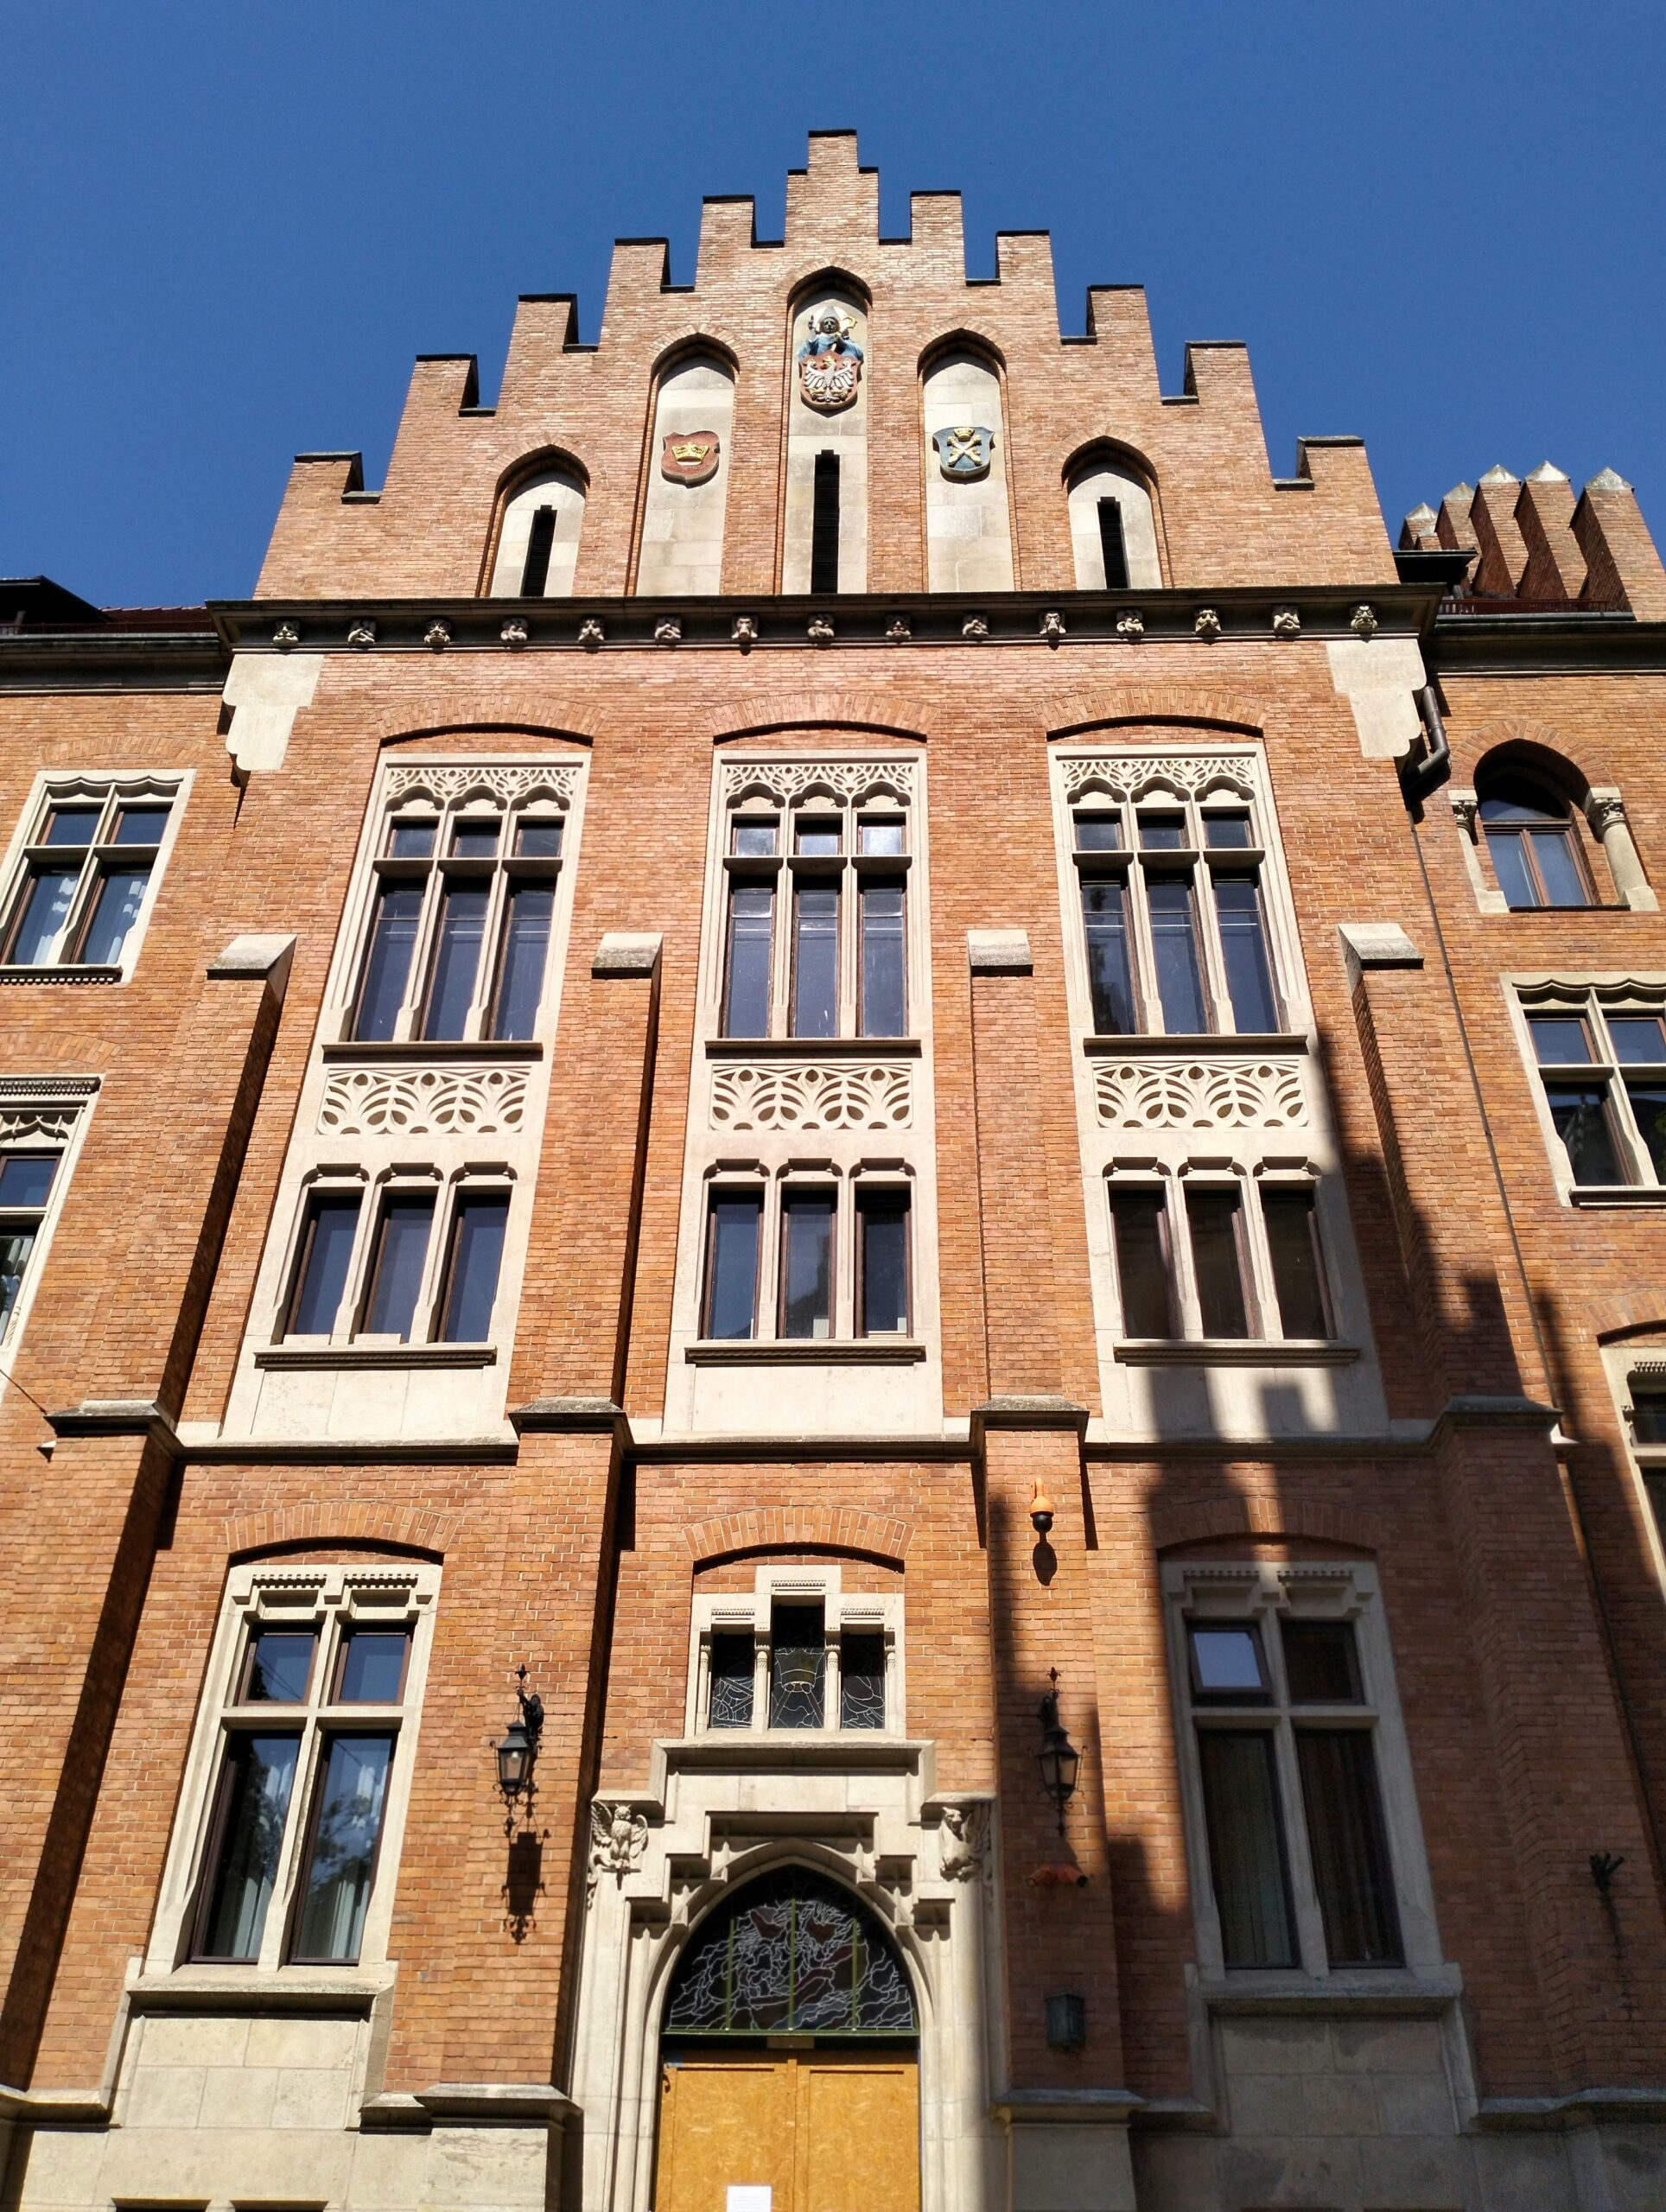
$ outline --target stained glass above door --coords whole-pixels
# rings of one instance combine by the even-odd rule
[[[764,2037],[771,2035],[896,2036],[913,2033],[917,2019],[907,1979],[889,1940],[872,1914],[834,1883],[796,1866],[761,1877],[713,1912],[696,1930],[677,1970],[664,2025],[666,2035]]]

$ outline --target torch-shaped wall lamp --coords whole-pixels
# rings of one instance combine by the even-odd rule
[[[1065,1809],[1077,1786],[1081,1755],[1071,1741],[1059,1717],[1058,1669],[1050,1669],[1051,1690],[1040,1701],[1040,1714],[1043,1730],[1043,1745],[1037,1756],[1042,1786],[1057,1808],[1059,1834],[1065,1834]]]
[[[499,1784],[506,1802],[512,1805],[529,1787],[536,1761],[544,1713],[540,1696],[525,1689],[527,1669],[524,1663],[518,1670],[518,1713],[496,1748]]]

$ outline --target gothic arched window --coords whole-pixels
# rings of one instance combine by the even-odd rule
[[[1510,909],[1584,907],[1593,904],[1589,879],[1579,848],[1579,836],[1567,803],[1547,785],[1519,773],[1492,778],[1480,786],[1478,813],[1497,880]]]
[[[725,2037],[811,2034],[818,2036],[908,2036],[917,2029],[916,2012],[906,1975],[891,1942],[872,1914],[836,1884],[795,1866],[759,1878],[712,1912],[696,1932],[677,1968],[664,2024],[667,2036]]]

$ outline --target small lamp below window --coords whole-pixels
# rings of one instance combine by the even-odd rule
[[[1078,2050],[1085,2044],[1085,2000],[1082,1995],[1072,1993],[1063,1993],[1047,1996],[1045,2000],[1047,2045],[1051,2050]]]
[[[523,1664],[518,1670],[518,1713],[496,1748],[499,1787],[511,1805],[528,1789],[536,1761],[544,1717],[542,1699],[525,1688],[528,1669]]]
[[[1059,1836],[1065,1834],[1065,1808],[1076,1789],[1081,1755],[1071,1741],[1059,1718],[1058,1669],[1050,1669],[1050,1681],[1053,1686],[1041,1701],[1039,1710],[1044,1734],[1043,1745],[1037,1757],[1042,1787],[1057,1808]]]

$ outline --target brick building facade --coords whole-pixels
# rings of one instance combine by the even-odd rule
[[[1666,2200],[1666,929],[1653,887],[1666,866],[1666,575],[1624,481],[1491,473],[1387,532],[1359,441],[1315,437],[1274,478],[1243,349],[1198,345],[1164,396],[1139,290],[1094,290],[1084,340],[1060,340],[1046,238],[1002,234],[995,280],[968,283],[956,198],[917,195],[908,238],[886,240],[851,138],[818,136],[789,185],[784,240],[759,241],[747,201],[706,203],[695,283],[672,287],[661,241],[621,243],[595,346],[563,297],[523,300],[495,408],[465,359],[420,361],[381,492],[348,454],[298,459],[253,601],[130,614],[14,585],[0,641],[0,1243],[4,1823],[0,2100],[18,2207],[583,2207],[583,2212],[1237,2212],[1656,2207]],[[543,1711],[529,1788],[498,1786],[520,1667]]]

